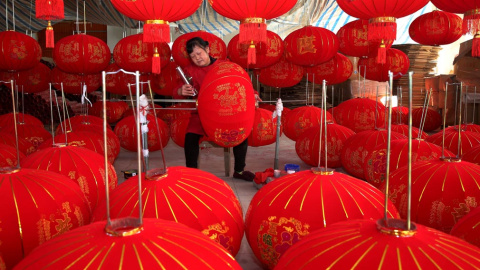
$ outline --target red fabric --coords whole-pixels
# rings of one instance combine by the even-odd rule
[[[433,45],[431,46],[449,44],[454,42],[460,38],[462,34],[462,19],[458,15],[440,10],[436,10],[429,13],[424,14],[415,19],[410,25],[409,30],[409,34],[412,39],[420,44],[427,45]]]
[[[27,70],[32,68],[39,63],[42,53],[41,47],[35,39],[25,34],[13,31],[4,31],[0,33],[0,46],[2,49],[2,54],[0,54],[0,69],[4,71],[12,71]]]
[[[274,176],[274,172],[273,168],[269,168],[262,172],[256,172],[255,175],[254,182],[258,184],[260,184],[265,183],[268,177],[272,177]]]

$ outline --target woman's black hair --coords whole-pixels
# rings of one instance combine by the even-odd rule
[[[205,50],[208,47],[209,43],[201,38],[199,37],[195,37],[190,39],[189,39],[186,44],[186,49],[188,54],[191,54],[193,51],[194,47],[196,47],[196,46]]]

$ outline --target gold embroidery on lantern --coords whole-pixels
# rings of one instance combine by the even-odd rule
[[[303,54],[310,53],[316,53],[317,50],[314,43],[316,39],[316,37],[314,36],[302,36],[304,37],[300,37],[297,41],[297,53],[301,55]]]
[[[16,41],[18,40],[11,40],[10,43],[11,43],[11,47],[13,47],[12,53],[14,53],[15,54],[17,59],[21,60],[27,57],[26,49],[25,45],[21,45],[23,44]]]

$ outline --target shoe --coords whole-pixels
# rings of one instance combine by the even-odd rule
[[[240,179],[251,182],[254,180],[255,176],[255,174],[249,171],[244,171],[239,173],[235,171],[233,174],[233,178]]]

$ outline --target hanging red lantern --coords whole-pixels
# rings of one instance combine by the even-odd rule
[[[365,178],[368,182],[378,188],[382,185],[386,178],[386,171],[387,163],[386,165],[387,153],[387,142],[378,145],[372,149],[366,157],[363,166]],[[411,159],[412,163],[419,161],[435,160],[442,157],[442,149],[435,144],[414,138],[412,141],[412,154]],[[408,139],[399,139],[397,140],[392,140],[390,146],[390,161],[389,172],[392,172],[397,169],[408,164]],[[454,154],[448,150],[444,150],[443,153],[445,157],[454,157]]]
[[[450,233],[451,235],[459,238],[464,240],[477,247],[480,247],[480,228],[478,225],[480,222],[480,207],[476,207],[469,212],[456,223],[455,224]]]
[[[41,127],[36,125],[30,124],[18,124],[17,127],[17,132],[19,137],[24,139],[32,143],[34,146],[36,148],[46,140],[47,140],[53,136],[42,126]],[[8,126],[8,127],[1,129],[4,131],[9,133],[13,135],[15,135],[15,127],[13,126]]]
[[[21,71],[17,73],[3,72],[1,80],[6,81],[15,80],[15,85],[19,86],[19,90],[25,93],[36,93],[44,91],[49,89],[49,83],[51,80],[51,72],[50,68],[40,62],[33,68],[28,70]],[[11,84],[7,82],[6,86],[11,90]]]
[[[55,269],[66,269],[74,262],[74,266],[79,269],[94,268],[139,269],[143,268],[168,266],[168,269],[215,269],[238,270],[242,269],[232,256],[222,247],[197,231],[182,224],[158,219],[144,218],[140,227],[137,223],[132,227],[124,228],[120,226],[106,226],[104,222],[96,222],[66,233],[47,243],[34,251],[15,267],[23,269],[38,269],[43,266],[48,265]],[[71,243],[75,243],[76,248],[72,249]]]
[[[370,154],[377,145],[387,142],[387,130],[366,130],[368,131],[363,131],[350,136],[344,144],[341,155],[341,162],[345,170],[352,175],[356,177],[361,179],[365,179],[364,165],[366,157]],[[405,136],[395,132],[391,132],[391,140],[401,139],[405,139]]]
[[[127,103],[123,101],[106,101],[106,106],[107,122],[110,124],[118,122],[123,116],[125,112],[128,108],[129,107]],[[98,101],[94,103],[89,111],[89,114],[102,118],[103,116],[103,103],[102,101]]]
[[[480,195],[480,187],[477,182],[480,176],[480,166],[453,158],[440,159],[425,161],[420,161],[412,164],[411,175],[412,182],[411,193],[411,209],[407,209],[407,198],[408,166],[400,167],[392,173],[389,183],[389,197],[399,210],[400,214],[403,218],[407,218],[407,212],[410,211],[412,221],[444,232],[449,233],[456,222],[475,207],[477,207],[477,202]],[[386,190],[383,186],[381,190]]]
[[[367,38],[368,20],[364,20],[360,19],[360,20],[351,21],[340,28],[336,34],[338,38],[339,42],[339,51],[346,55],[357,57],[365,57],[369,56],[376,57],[378,48],[381,44],[381,41],[369,41]],[[393,40],[384,40],[385,49],[389,49],[393,45]]]
[[[346,140],[356,133],[346,127],[332,123],[327,123],[327,141],[325,142],[325,133],[324,125],[311,127],[303,132],[296,141],[295,148],[297,155],[307,164],[311,166],[325,166],[325,151],[327,151],[327,168],[336,168],[342,166],[340,156]],[[320,139],[319,136],[323,136]]]
[[[170,125],[170,135],[174,143],[183,148],[185,144],[185,137],[189,121],[189,117],[181,117],[173,120]]]
[[[85,196],[87,200],[89,208],[92,212],[105,198],[105,169],[104,158],[99,154],[87,149],[79,147],[60,145],[55,146],[40,150],[29,156],[21,161],[21,167],[39,170],[44,170],[61,174],[78,184]],[[110,193],[117,185],[117,175],[113,166],[109,162],[107,171],[108,175],[108,184]]]
[[[210,173],[195,169],[182,167],[169,167],[166,173],[162,174],[149,176],[149,172],[142,180],[141,188],[143,213],[143,218],[154,218],[173,221],[184,224],[199,231],[224,247],[234,256],[238,253],[244,232],[243,215],[240,203],[229,185],[219,178]],[[111,207],[110,214],[113,219],[132,216],[139,217],[138,200],[131,198],[138,198],[138,176],[134,176],[121,185],[110,194]],[[94,220],[106,219],[106,207],[98,207],[94,214]]]
[[[339,44],[337,36],[329,30],[324,28],[312,26],[306,26],[292,32],[284,39],[285,49],[285,55],[287,60],[297,65],[306,66],[314,66],[328,61],[335,56],[339,48]]]
[[[186,44],[188,40],[195,37],[199,37],[208,42],[208,46],[210,50],[210,56],[217,59],[225,60],[227,57],[227,47],[225,43],[222,39],[215,35],[205,31],[201,30],[188,33],[181,35],[174,40],[172,47],[172,56],[176,64],[184,68],[192,63],[186,49]]]
[[[273,113],[268,110],[260,108],[256,108],[255,113],[255,117],[252,131],[248,139],[248,145],[255,147],[268,145],[276,142],[277,132],[277,118],[273,118]]]
[[[447,269],[462,268],[476,268],[480,267],[478,259],[480,255],[480,249],[460,239],[422,225],[412,223],[409,229],[405,220],[388,219],[385,225],[385,219],[379,220],[359,220],[340,222],[332,225],[324,229],[313,232],[287,251],[280,259],[275,270],[300,269],[370,269],[374,268],[379,269],[385,268],[394,269],[432,269],[440,267]]]
[[[258,81],[263,84],[274,87],[280,88],[289,87],[293,86],[297,84],[302,80],[304,73],[304,68],[300,66],[294,64],[286,60],[283,56],[279,61],[265,68],[260,69],[255,72],[258,76]]]
[[[12,72],[31,69],[35,67],[40,61],[42,54],[41,48],[37,41],[31,37],[27,35],[13,31],[4,31],[0,33],[0,45],[2,53],[0,55],[0,70]]]
[[[113,52],[113,56],[115,63],[123,69],[132,72],[138,71],[141,73],[160,73],[160,71],[157,72],[153,72],[152,67],[152,56],[157,53],[160,60],[160,64],[159,68],[165,67],[170,61],[171,53],[169,45],[167,43],[163,42],[156,45],[142,41],[144,34],[134,34],[126,37],[120,40],[115,46]],[[156,48],[157,52],[154,52]]]
[[[237,64],[230,62],[221,62],[209,71],[203,80],[208,83],[202,84],[197,101],[197,110],[204,130],[207,136],[213,140],[217,144],[223,147],[233,147],[243,142],[250,134],[254,123],[255,105],[254,89],[249,76],[245,70]]]
[[[18,147],[20,152],[25,155],[28,155],[36,151],[36,149],[34,145],[30,142],[22,138],[18,138]],[[16,142],[17,138],[12,134],[8,133],[4,131],[0,131],[0,143],[3,144],[16,148],[17,143]]]
[[[16,148],[12,147],[12,146],[0,143],[0,168],[7,167],[13,167],[17,166],[17,155]],[[19,159],[21,159],[25,158],[25,154],[21,152],[19,152]]]
[[[333,58],[328,61],[323,63],[306,69],[307,79],[311,82],[318,84],[322,84],[324,79],[327,85],[331,85],[338,84],[344,82],[352,75],[353,71],[353,66],[350,60],[345,56],[339,53],[337,53]]]
[[[398,133],[408,136],[409,129],[410,127],[409,126],[405,124],[401,124],[395,125],[392,124],[391,126],[391,130]],[[412,138],[426,139],[429,135],[426,132],[422,131],[418,128],[412,126],[411,129],[412,134]],[[420,137],[419,135],[420,133]]]
[[[462,18],[452,13],[436,10],[434,11],[424,14],[416,18],[409,26],[409,35],[414,41],[420,44],[434,46],[450,44],[458,40],[462,34]]]
[[[463,153],[462,158],[462,160],[479,165],[480,165],[480,144],[479,144],[475,146],[474,146],[469,150]]]
[[[421,124],[422,126],[424,131],[431,131],[435,130],[439,128],[442,122],[441,121],[441,115],[436,111],[432,109],[428,108],[424,109],[425,108],[414,108],[416,109],[412,109],[412,126],[419,128]],[[422,119],[423,116],[423,121]]]
[[[180,78],[176,69],[177,65],[174,61],[169,61],[167,65],[162,68],[161,74],[150,74],[149,76],[151,87],[154,93],[165,96],[172,96],[172,94],[177,85]]]
[[[351,129],[355,132],[358,132],[367,130],[371,130],[377,127],[381,127],[384,125],[386,108],[382,103],[366,98],[353,98],[345,101],[336,106],[334,116],[336,123],[347,127]]]
[[[101,72],[108,66],[111,56],[110,50],[107,44],[99,38],[82,33],[79,34],[67,36],[59,40],[53,51],[53,58],[58,68],[67,73],[88,74],[93,74]]]
[[[27,255],[36,247],[48,240],[58,236],[72,229],[88,224],[90,220],[90,213],[83,194],[79,186],[64,176],[51,172],[41,170],[1,168],[0,173],[0,194],[0,202],[2,209],[0,216],[3,228],[0,232],[0,252],[5,261],[6,269],[12,269],[23,257]]]
[[[449,131],[451,132],[445,132],[445,137],[443,136],[443,132],[441,131],[437,133],[429,136],[426,141],[433,143],[440,146],[444,143],[444,147],[460,157],[474,147],[480,144],[480,133],[473,132],[469,131],[462,131],[460,136],[458,132]],[[459,146],[459,137],[461,142]]]
[[[359,219],[378,219],[384,215],[384,195],[377,189],[365,182],[347,175],[331,171],[318,171],[313,169],[284,176],[262,187],[254,196],[250,203],[245,217],[246,237],[253,252],[264,265],[271,269],[275,266],[278,260],[289,248],[312,232],[330,226],[334,223],[346,220]],[[388,201],[388,217],[397,217],[398,213],[392,204]]]
[[[168,127],[166,123],[161,119],[157,117],[156,119],[152,114],[147,114],[148,130],[147,136],[148,148],[150,152],[157,151],[166,146],[169,140]],[[119,121],[114,128],[114,132],[120,140],[120,146],[125,149],[130,151],[137,152],[137,137],[136,120],[134,116],[128,116]]]
[[[63,20],[65,16],[64,15],[64,4],[63,0],[35,0],[36,19],[48,20],[48,24],[46,30],[46,48],[54,48],[54,32],[51,23],[52,20]]]
[[[83,89],[86,89],[87,94],[97,90],[102,84],[102,78],[101,73],[93,74],[82,75],[64,72],[57,67],[52,69],[51,78],[52,82],[57,90],[61,90],[61,83],[63,86],[63,91],[67,93],[80,95],[83,94]]]
[[[386,59],[384,64],[378,64],[376,57],[361,58],[358,63],[358,66],[364,66],[366,71],[365,74],[365,79],[377,81],[381,82],[385,82],[389,80],[389,76],[388,73],[389,71],[393,73],[393,79],[395,80],[400,79],[403,75],[407,74],[408,70],[410,66],[410,61],[407,55],[401,51],[396,49],[391,48],[386,50]]]
[[[308,129],[312,127],[318,127],[319,125],[323,125],[325,111],[317,107],[309,105],[311,106],[306,106],[298,107],[290,111],[287,119],[286,117],[283,127],[286,136],[295,142],[301,134]],[[333,123],[334,121],[333,116],[327,112],[326,115],[326,121]]]
[[[239,34],[234,36],[230,41],[227,48],[228,54],[229,59],[234,62],[238,64],[244,68],[255,69],[264,68],[269,66],[279,61],[284,53],[284,45],[283,41],[279,35],[271,31],[267,30],[266,34],[267,34],[265,43],[259,43],[255,44],[256,62],[254,63],[249,63],[248,58],[248,50],[250,45],[246,44],[239,43]]]

